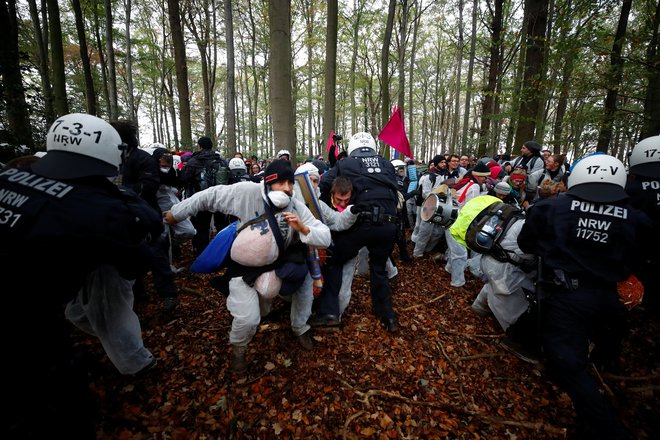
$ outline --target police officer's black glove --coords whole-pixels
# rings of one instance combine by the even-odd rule
[[[353,205],[352,205],[350,209],[351,213],[356,215],[360,213],[370,211],[370,205],[365,203],[358,203]]]

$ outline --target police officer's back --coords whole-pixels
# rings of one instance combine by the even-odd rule
[[[544,294],[541,303],[541,335],[549,374],[570,395],[577,413],[581,429],[580,438],[629,438],[628,434],[619,422],[613,410],[589,372],[589,361],[610,367],[618,358],[624,309],[618,297],[616,283],[625,279],[638,268],[640,263],[654,246],[650,220],[644,213],[632,207],[624,190],[626,180],[624,164],[614,157],[603,154],[595,154],[582,159],[575,164],[568,181],[567,194],[540,201],[528,210],[527,219],[518,238],[520,250],[538,255],[543,262],[541,275]],[[589,343],[594,343],[595,349],[589,354]]]
[[[653,136],[642,140],[633,148],[629,161],[630,168],[628,181],[626,185],[626,191],[630,197],[630,203],[647,214],[653,223],[653,230],[657,237],[660,232],[660,136]],[[660,270],[660,257],[656,251],[643,265],[638,276],[644,287],[644,296],[642,304],[644,309],[657,319],[660,318],[660,278],[657,274]]]
[[[47,438],[59,435],[69,438],[93,438],[95,431],[90,422],[91,407],[84,372],[74,363],[69,335],[73,327],[64,318],[63,305],[75,297],[88,274],[103,264],[112,265],[127,279],[132,279],[146,268],[145,226],[154,228],[150,232],[159,234],[163,225],[156,212],[131,191],[123,191],[108,180],[117,174],[121,159],[120,136],[109,124],[91,115],[72,114],[57,118],[47,134],[47,154],[32,165],[32,170],[0,169],[0,208],[3,214],[0,224],[0,263],[5,275],[3,306],[6,311],[19,318],[19,325],[13,320],[5,319],[0,330],[4,355],[8,359],[3,376],[3,394],[10,406],[4,410],[1,430],[3,438]]]
[[[352,212],[361,211],[357,223],[348,231],[333,233],[334,247],[332,260],[327,266],[324,290],[319,302],[319,314],[311,324],[317,326],[338,322],[338,296],[341,285],[341,276],[344,263],[355,257],[360,249],[365,246],[369,251],[369,260],[372,283],[371,290],[374,313],[391,333],[398,330],[395,314],[392,307],[391,292],[386,274],[385,265],[393,249],[398,219],[396,210],[398,198],[397,193],[398,188],[393,165],[387,160],[377,154],[375,139],[368,133],[362,132],[352,136],[349,142],[347,158],[337,162],[333,168],[324,175],[319,186],[322,194],[329,194],[335,177],[345,175],[353,184]]]

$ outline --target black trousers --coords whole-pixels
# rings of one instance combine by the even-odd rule
[[[199,255],[207,246],[210,240],[210,229],[213,213],[211,212],[202,211],[191,217],[191,221],[197,232],[191,241],[195,255]]]
[[[356,256],[361,248],[366,246],[369,252],[369,261],[372,303],[374,315],[380,318],[392,319],[396,317],[392,305],[392,296],[385,267],[386,262],[392,252],[396,235],[396,225],[389,223],[376,224],[366,223],[361,223],[354,226],[350,230],[333,234],[334,245],[331,258],[327,262],[324,274],[324,288],[319,300],[319,313],[338,316],[339,312],[338,297],[342,279],[343,266],[348,261]]]
[[[550,296],[542,301],[542,339],[545,352],[548,359],[548,371],[554,381],[568,393],[572,400],[585,435],[589,438],[608,439],[628,438],[613,409],[608,400],[601,394],[597,383],[590,373],[589,342],[593,342],[600,351],[600,357],[604,359],[618,357],[623,333],[624,314],[625,310],[618,297],[615,284],[601,288],[579,288],[573,291],[553,289]]]

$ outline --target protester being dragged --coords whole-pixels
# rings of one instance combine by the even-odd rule
[[[293,197],[294,175],[290,162],[285,160],[275,160],[266,168],[263,183],[241,182],[229,186],[219,185],[203,190],[173,206],[172,210],[164,213],[165,222],[172,224],[203,211],[216,211],[237,217],[239,232],[231,247],[231,257],[225,275],[229,280],[229,294],[226,304],[233,318],[229,340],[232,345],[231,366],[234,372],[241,374],[247,372],[248,364],[245,357],[248,345],[256,333],[261,317],[269,311],[272,300],[281,290],[277,286],[289,288],[288,294],[292,295],[291,316],[291,328],[303,348],[311,347],[312,343],[307,322],[310,316],[313,301],[312,280],[306,265],[304,245],[326,248],[331,243],[330,229],[313,215],[305,204]]]
[[[362,247],[368,247],[371,279],[371,293],[374,313],[389,332],[397,332],[398,325],[392,303],[392,295],[385,268],[386,262],[392,251],[396,235],[398,192],[398,186],[393,165],[377,153],[376,143],[372,135],[365,132],[353,134],[349,142],[348,157],[336,163],[334,167],[324,175],[320,186],[322,194],[329,192],[335,177],[342,175],[348,177],[353,185],[355,205],[350,209],[361,212],[358,221],[350,230],[332,235],[335,246],[332,261],[328,262],[324,289],[319,302],[319,312],[311,322],[316,326],[323,326],[330,322],[337,323],[339,312],[338,297],[340,289],[344,264],[356,256]]]

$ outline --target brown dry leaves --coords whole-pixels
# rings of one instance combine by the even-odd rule
[[[227,339],[232,320],[225,306],[225,298],[207,284],[210,276],[181,273],[177,282],[182,291],[179,307],[172,316],[162,316],[157,295],[150,289],[150,297],[137,304],[146,346],[160,359],[156,370],[141,378],[121,377],[108,361],[98,341],[79,332],[74,333],[79,347],[90,354],[92,390],[97,396],[101,415],[98,437],[104,439],[316,438],[320,439],[353,438],[388,439],[400,438],[523,439],[564,438],[563,432],[574,430],[575,420],[570,399],[550,383],[543,370],[521,362],[497,346],[502,334],[494,318],[478,318],[469,307],[482,284],[469,276],[465,288],[451,289],[443,265],[429,257],[399,266],[399,276],[394,286],[394,304],[399,313],[401,332],[391,336],[372,315],[368,277],[355,278],[353,296],[341,331],[315,331],[315,351],[302,351],[290,333],[287,304],[279,300],[250,345],[247,357],[250,367],[247,377],[235,377],[229,370],[230,347]],[[621,379],[607,379],[623,417],[639,438],[658,438],[658,382],[657,325],[638,321],[626,343],[626,357]],[[633,387],[652,387],[650,393],[628,391]],[[630,376],[647,377],[646,381],[629,382]]]

